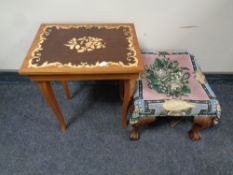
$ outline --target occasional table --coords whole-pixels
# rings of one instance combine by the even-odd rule
[[[123,87],[123,104],[121,118],[121,124],[123,128],[127,128],[127,109],[134,90],[136,80],[144,68],[141,58],[140,51],[134,26],[133,24],[124,23],[122,24],[42,24],[39,29],[24,61],[19,72],[22,75],[26,75],[33,81],[37,82],[41,92],[55,114],[60,125],[60,129],[64,132],[66,128],[66,124],[62,113],[53,92],[50,82],[53,81],[61,81],[65,90],[67,98],[70,98],[70,93],[66,81],[69,80],[121,80]]]

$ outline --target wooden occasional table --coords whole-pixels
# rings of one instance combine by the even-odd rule
[[[132,24],[42,24],[40,28],[24,61],[19,72],[22,75],[27,75],[33,81],[37,82],[40,90],[43,95],[55,114],[59,122],[61,131],[65,131],[66,125],[64,118],[55,97],[51,86],[50,81],[61,81],[65,90],[68,99],[71,96],[66,82],[68,80],[121,80],[123,87],[123,101],[122,118],[121,123],[123,128],[127,128],[127,110],[129,102],[134,90],[135,82],[141,72],[143,72],[143,65],[134,25]]]

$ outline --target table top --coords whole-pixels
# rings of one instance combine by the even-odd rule
[[[143,65],[140,51],[134,26],[133,24],[124,23],[120,24],[42,24],[39,29],[24,61],[19,72],[24,75],[42,75],[65,74],[108,74],[131,73],[139,73],[143,71]]]

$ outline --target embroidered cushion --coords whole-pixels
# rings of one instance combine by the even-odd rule
[[[221,111],[219,103],[214,93],[211,89],[194,56],[186,52],[172,53],[163,52],[161,53],[149,53],[143,54],[143,60],[145,67],[145,71],[137,82],[133,99],[133,104],[130,111],[130,124],[135,124],[142,117],[151,116],[149,117],[184,116],[199,116],[214,117],[214,123],[217,124],[220,117]]]

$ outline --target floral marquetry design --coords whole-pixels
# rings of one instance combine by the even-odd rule
[[[133,26],[125,24],[119,25],[61,25],[47,25],[41,30],[36,42],[35,46],[31,53],[29,61],[28,68],[37,68],[56,67],[63,68],[61,67],[78,68],[94,68],[102,66],[102,62],[106,63],[105,66],[126,67],[137,67],[139,62],[138,61],[138,57],[139,55],[136,50],[137,45],[134,37]],[[74,50],[71,52],[68,50]],[[76,53],[72,52],[76,50]]]
[[[72,50],[75,49],[77,50],[77,53],[80,53],[93,51],[97,49],[105,48],[106,46],[105,42],[101,38],[97,38],[89,36],[85,36],[80,38],[76,39],[78,38],[73,38],[70,40],[65,44],[64,45],[68,47]]]

